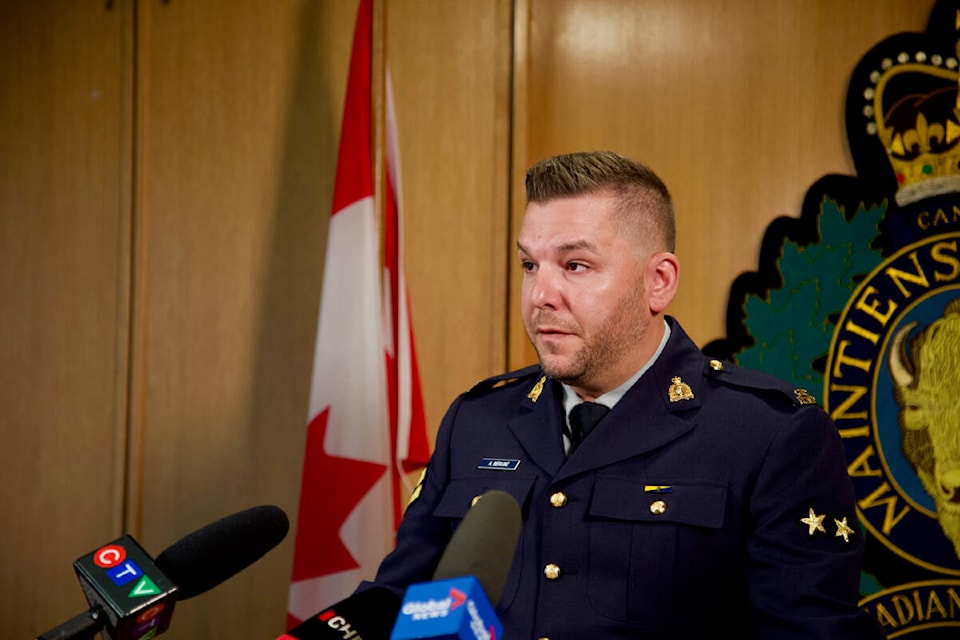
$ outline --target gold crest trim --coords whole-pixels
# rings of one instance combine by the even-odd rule
[[[669,400],[671,403],[686,400],[690,400],[694,398],[694,394],[689,385],[683,382],[679,376],[672,377],[672,384],[668,390]]]

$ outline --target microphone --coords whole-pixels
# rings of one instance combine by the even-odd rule
[[[232,577],[258,560],[282,541],[289,531],[289,521],[283,510],[276,506],[263,505],[244,510],[221,519],[185,536],[160,553],[156,560],[157,565],[179,588],[179,600],[191,598],[207,591]]]
[[[400,595],[385,587],[376,586],[353,594],[307,619],[277,638],[279,640],[387,640],[400,608],[401,599]]]
[[[289,524],[286,514],[278,507],[266,505],[251,508],[221,519],[185,536],[164,550],[154,562],[131,536],[126,535],[76,560],[74,568],[91,609],[38,636],[36,640],[91,640],[100,632],[109,640],[146,640],[166,631],[176,602],[204,593],[249,566],[278,544],[287,535]]]
[[[467,513],[441,557],[431,582],[415,584],[408,587],[389,640],[437,639],[458,640],[495,640],[502,635],[502,626],[495,614],[493,603],[499,602],[511,567],[521,527],[520,504],[508,493],[496,490],[484,493]]]
[[[444,599],[449,594],[448,579],[467,580],[470,584],[464,585],[473,601],[484,600],[486,605],[484,620],[496,620],[486,596],[496,602],[502,595],[519,535],[521,521],[519,506],[512,496],[502,491],[493,491],[485,494],[467,513],[453,535],[439,561],[431,582],[411,586],[403,603],[406,608],[416,607],[416,588],[427,587],[431,592],[440,589]],[[396,635],[401,616],[401,597],[393,590],[380,586],[373,587],[353,594],[304,621],[275,640],[388,640]],[[460,637],[427,634],[404,637],[421,638]]]

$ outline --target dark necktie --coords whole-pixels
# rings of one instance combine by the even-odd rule
[[[610,410],[608,407],[594,402],[582,402],[572,408],[569,415],[569,419],[571,430],[570,436],[571,444],[569,453],[576,449],[585,437]]]

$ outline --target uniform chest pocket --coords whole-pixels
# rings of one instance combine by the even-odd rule
[[[464,517],[475,499],[488,491],[495,490],[505,491],[516,499],[520,507],[522,520],[526,521],[529,508],[529,498],[536,478],[523,476],[491,477],[487,476],[454,478],[448,484],[441,499],[433,513],[435,516],[449,519],[452,531]],[[524,532],[522,527],[520,537],[517,543],[512,564],[499,601],[492,604],[501,612],[509,608],[517,593],[526,545]],[[484,558],[464,558],[468,562],[482,562]]]
[[[727,496],[727,487],[715,483],[669,479],[642,480],[615,476],[597,476],[587,514],[589,535],[588,582],[591,603],[598,612],[610,618],[656,625],[658,619],[675,625],[677,616],[688,610],[694,597],[709,586],[705,583],[716,570],[715,564],[722,561],[725,552],[722,532]]]
[[[451,479],[433,513],[437,517],[450,518],[453,523],[459,523],[475,500],[488,491],[495,490],[505,491],[513,496],[517,501],[521,509],[522,516],[525,520],[529,506],[527,501],[536,478],[521,476],[507,478],[501,477],[464,477]]]

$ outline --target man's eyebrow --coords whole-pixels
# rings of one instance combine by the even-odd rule
[[[557,248],[558,251],[562,253],[577,250],[584,249],[594,253],[599,253],[594,243],[587,240],[579,240],[574,242],[561,244]]]
[[[584,249],[593,253],[598,253],[598,251],[595,244],[587,240],[577,240],[579,241],[565,243],[561,244],[556,247],[556,251],[560,253],[564,253],[576,250]],[[527,254],[529,253],[525,247],[517,240],[517,247],[519,251]]]

